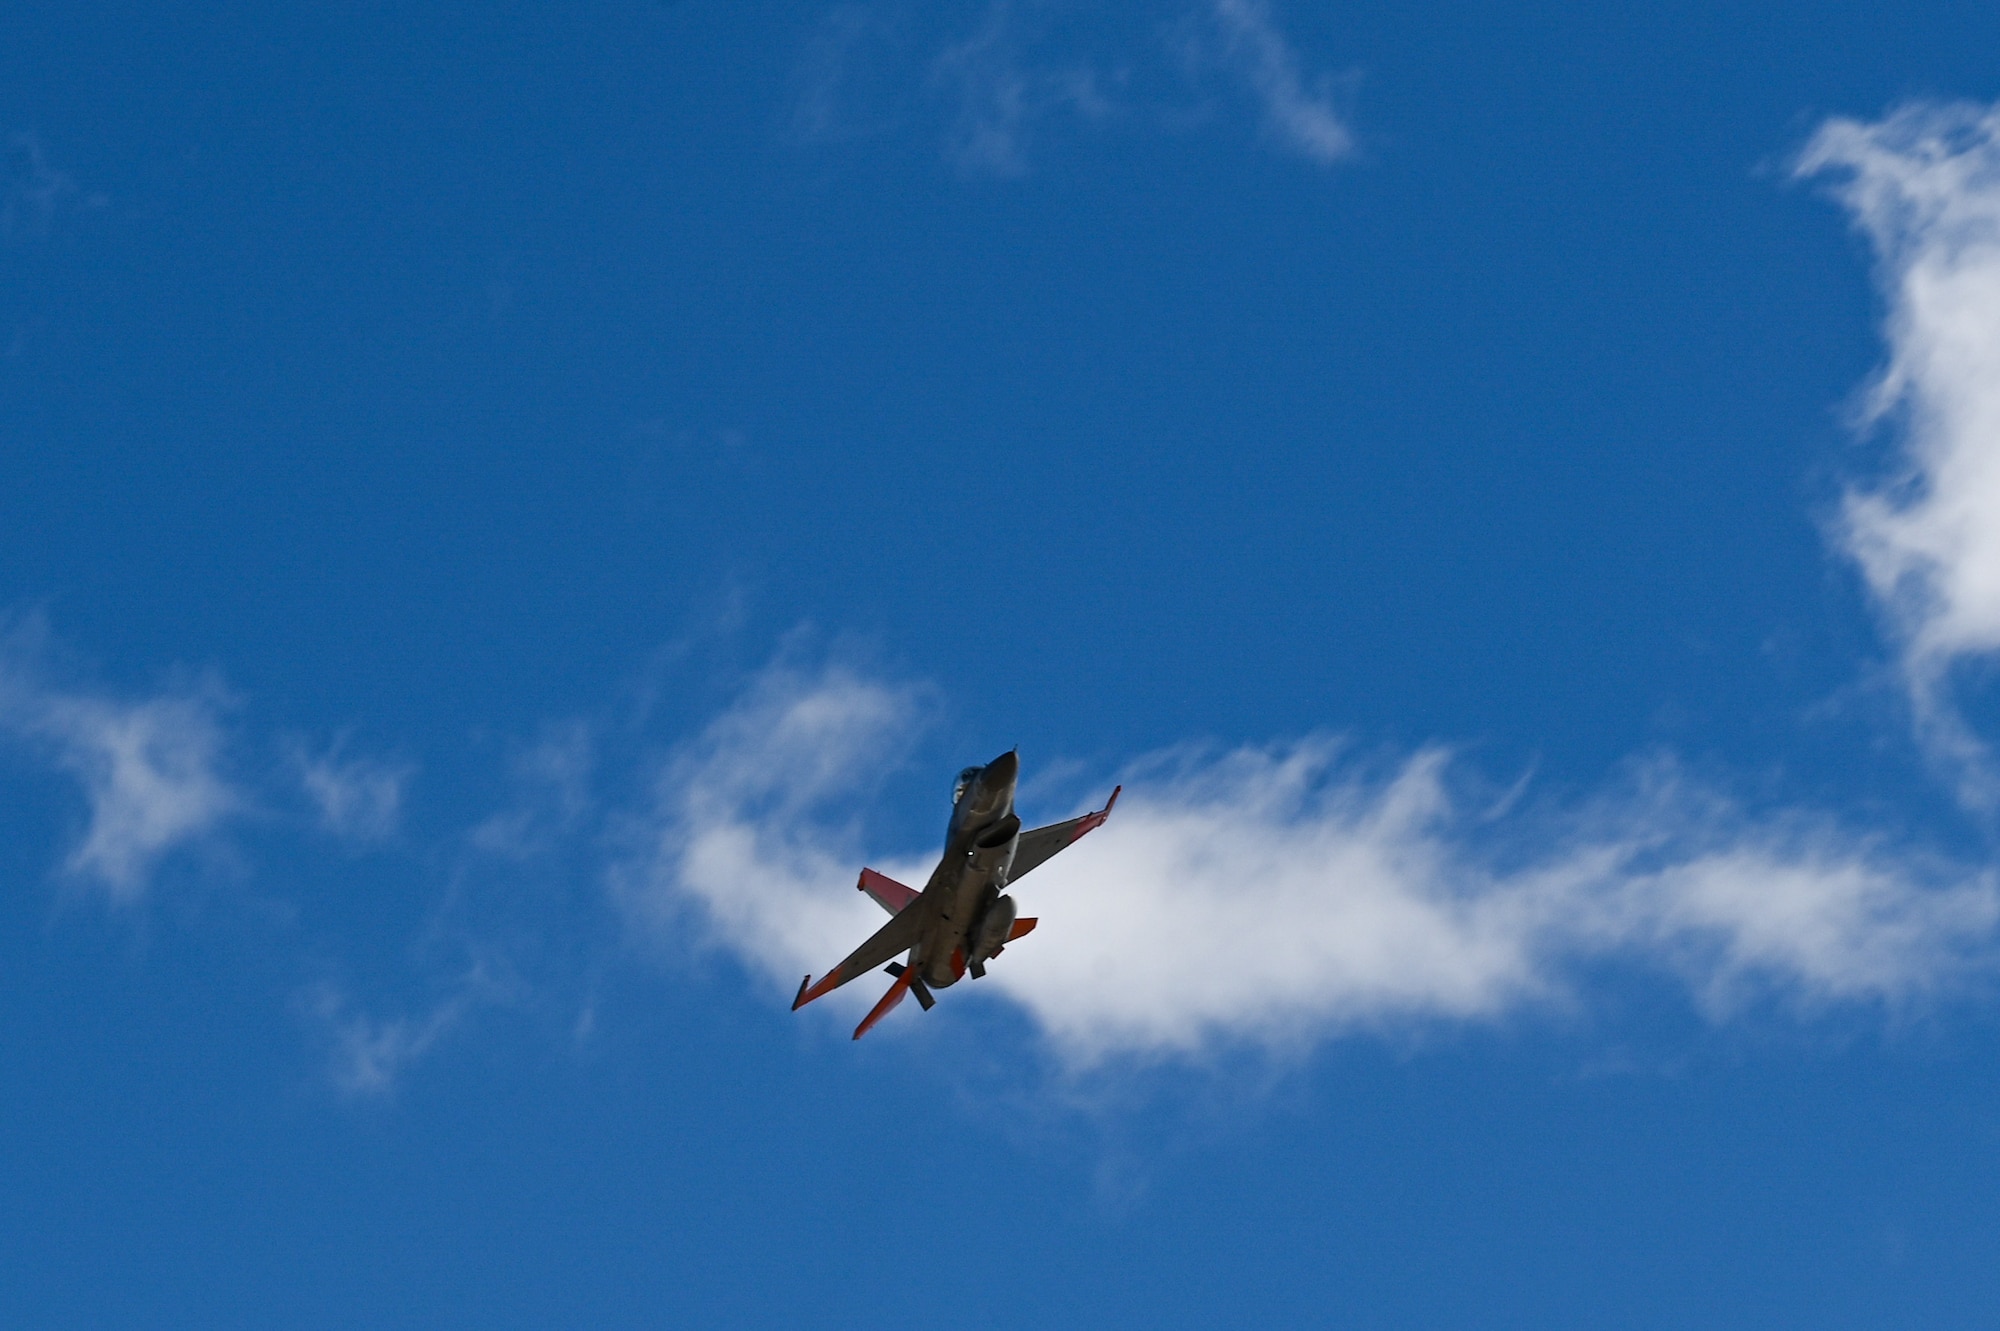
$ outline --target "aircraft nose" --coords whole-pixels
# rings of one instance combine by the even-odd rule
[[[1011,750],[989,763],[982,773],[983,781],[996,785],[1013,785],[1017,779],[1019,767],[1017,751]]]

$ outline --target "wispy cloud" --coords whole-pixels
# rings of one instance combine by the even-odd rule
[[[84,192],[70,173],[56,168],[37,134],[16,131],[5,138],[4,169],[0,169],[0,238],[45,236],[60,217],[76,209],[102,207],[106,201],[102,194]]]
[[[591,783],[596,763],[595,737],[588,722],[573,721],[544,724],[535,740],[516,749],[507,762],[514,796],[508,804],[476,825],[467,836],[470,847],[483,854],[524,861],[546,854],[595,812]]]
[[[801,142],[835,142],[878,134],[907,123],[933,123],[942,110],[945,158],[966,174],[1016,178],[1029,173],[1038,144],[1066,130],[1115,124],[1166,133],[1220,120],[1218,106],[1245,98],[1255,108],[1267,142],[1318,164],[1331,164],[1353,154],[1354,135],[1335,103],[1336,80],[1311,70],[1263,0],[1202,0],[1193,6],[1164,6],[1151,17],[1039,0],[990,0],[971,25],[954,31],[934,10],[895,4],[840,4],[816,27],[802,55],[790,125]]]
[[[1678,977],[1700,1010],[1718,1021],[1758,1000],[1804,1011],[1847,1002],[1899,1009],[1972,987],[1999,959],[2000,892],[1991,876],[1896,850],[1804,812],[1753,817],[1657,763],[1581,812],[1514,812],[1498,823],[1453,797],[1447,754],[1429,749],[1384,771],[1322,738],[1291,745],[1155,755],[1124,773],[1129,789],[1111,823],[1016,889],[1044,925],[976,987],[1016,1001],[1074,1062],[1122,1054],[1189,1053],[1231,1042],[1279,1045],[1414,1022],[1496,1021],[1519,1011],[1586,1003],[1591,974],[1609,964]],[[852,826],[827,810],[844,774],[868,769],[907,729],[912,704],[896,690],[846,674],[817,677],[774,675],[677,758],[662,778],[650,845],[619,877],[627,904],[646,918],[699,916],[717,939],[787,992],[800,974],[821,972],[880,921],[853,887],[860,844]],[[876,866],[921,879],[930,866],[919,854]]]
[[[0,624],[0,735],[47,772],[75,781],[88,816],[62,860],[63,873],[127,907],[142,902],[168,858],[220,842],[231,823],[255,820],[263,849],[296,868],[324,855],[324,840],[303,836],[305,820],[257,815],[309,801],[319,831],[381,849],[370,869],[429,886],[429,899],[415,905],[421,923],[404,936],[383,933],[378,921],[342,919],[336,903],[292,901],[258,919],[311,917],[339,921],[317,936],[267,939],[312,972],[367,973],[377,978],[357,995],[337,983],[314,983],[302,991],[301,1008],[331,1044],[330,1076],[345,1093],[381,1094],[480,1011],[504,1002],[530,1011],[541,1001],[567,1011],[611,947],[604,941],[612,919],[601,894],[601,806],[591,788],[597,759],[595,730],[585,722],[550,723],[510,751],[500,807],[469,826],[404,845],[399,830],[412,763],[354,753],[345,736],[316,751],[295,738],[278,741],[278,764],[243,763],[240,754],[265,748],[232,713],[237,706],[211,678],[132,698],[92,684],[37,615]],[[390,986],[416,985],[431,998],[398,1015],[380,1016],[385,976]]]
[[[1888,361],[1867,399],[1869,423],[1894,420],[1899,430],[1895,467],[1885,481],[1847,494],[1836,538],[1856,561],[1900,646],[1904,672],[1921,726],[1936,751],[1957,764],[1969,799],[1991,804],[2000,788],[1986,772],[1985,748],[1963,724],[1948,690],[1954,665],[2000,650],[2000,107],[1914,104],[1875,122],[1831,119],[1814,135],[1796,166],[1802,176],[1832,175],[1836,192],[1874,248],[1887,305]]]
[[[1308,75],[1296,51],[1281,32],[1265,0],[1213,0],[1212,13],[1217,37],[1215,54],[1220,64],[1234,73],[1262,107],[1265,135],[1274,143],[1321,165],[1330,165],[1350,156],[1355,150],[1354,134],[1335,104],[1335,82],[1328,74]]]
[[[476,1001],[482,988],[476,976],[421,1014],[379,1019],[356,1009],[347,993],[329,983],[315,986],[302,995],[304,1012],[324,1031],[330,1045],[328,1076],[338,1090],[348,1095],[381,1097],[392,1093],[404,1072],[430,1052],[438,1042],[461,1024]]]
[[[310,752],[302,743],[291,746],[291,764],[301,787],[317,811],[321,828],[337,837],[360,842],[380,842],[394,836],[399,827],[404,789],[416,770],[412,764],[349,754],[345,735],[323,752]]]
[[[947,92],[957,106],[947,138],[947,155],[965,171],[1015,177],[1027,171],[1029,142],[1039,124],[1064,111],[1090,120],[1109,116],[1115,106],[1100,87],[1100,78],[1088,65],[1042,66],[1025,60],[1013,6],[1005,0],[997,0],[974,33],[948,46],[933,63],[931,84]]]
[[[154,866],[172,851],[200,841],[245,807],[245,797],[221,771],[225,745],[219,688],[210,682],[135,700],[56,684],[47,677],[45,633],[33,623],[0,641],[0,727],[48,758],[79,784],[88,807],[87,827],[65,862],[68,873],[101,886],[115,902],[130,903],[143,895]]]
[[[844,141],[868,136],[889,127],[879,107],[863,111],[863,103],[872,99],[856,85],[865,81],[859,77],[877,57],[876,47],[895,44],[896,30],[873,6],[850,3],[835,6],[815,27],[806,42],[795,75],[796,94],[792,102],[789,128],[794,139],[804,143]]]

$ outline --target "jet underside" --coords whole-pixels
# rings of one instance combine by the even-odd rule
[[[986,963],[999,955],[1008,943],[1034,929],[1036,920],[1017,917],[1014,899],[1004,894],[1009,885],[1105,821],[1119,796],[1116,788],[1103,810],[1024,833],[1013,807],[1019,757],[1011,750],[983,768],[969,768],[960,776],[942,858],[921,893],[865,868],[857,885],[893,915],[886,924],[815,985],[808,974],[793,1003],[794,1010],[880,966],[895,978],[889,990],[855,1031],[856,1040],[912,992],[926,1010],[934,1004],[933,990],[949,987],[965,975],[984,977]]]

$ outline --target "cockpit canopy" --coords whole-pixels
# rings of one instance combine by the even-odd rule
[[[978,766],[971,766],[962,770],[958,776],[954,785],[952,797],[952,802],[954,809],[959,804],[970,784],[979,776],[984,769]]]

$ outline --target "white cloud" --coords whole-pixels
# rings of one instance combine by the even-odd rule
[[[973,987],[1020,1003],[1067,1057],[1082,1063],[1121,1053],[1193,1052],[1223,1041],[1281,1044],[1414,1021],[1495,1021],[1525,1008],[1580,1002],[1586,971],[1612,963],[1679,976],[1702,1010],[1718,1020],[1758,997],[1805,1010],[1853,1001],[1897,1008],[1961,990],[1991,968],[2000,903],[1993,879],[1897,854],[1802,815],[1754,820],[1659,768],[1580,815],[1509,813],[1498,826],[1452,799],[1446,755],[1426,750],[1385,773],[1344,758],[1337,743],[1318,739],[1290,746],[1160,755],[1129,770],[1127,792],[1110,823],[1016,888],[1023,909],[1044,922]],[[861,851],[854,827],[828,815],[826,801],[908,727],[912,704],[898,692],[850,675],[780,675],[767,680],[668,768],[644,851],[614,876],[623,902],[645,920],[703,918],[712,936],[788,993],[800,974],[823,972],[882,918],[853,888]],[[920,883],[931,861],[911,856],[874,867]],[[1502,855],[1509,838],[1539,847],[1527,857]]]
[[[1945,688],[1953,664],[2000,650],[2000,108],[1918,103],[1871,124],[1836,118],[1818,130],[1798,162],[1799,174],[1836,176],[1836,192],[1876,251],[1888,312],[1889,360],[1870,396],[1870,420],[1893,416],[1902,427],[1895,470],[1883,485],[1848,493],[1838,534],[1896,634],[1919,719],[1940,750],[1974,768],[1982,750],[1958,720]]]
[[[1721,1017],[1758,993],[1808,1007],[1854,999],[1896,1005],[1954,985],[1988,961],[2000,899],[1983,876],[1945,877],[1939,885],[1823,825],[1783,817],[1760,827],[1669,779],[1634,788],[1591,815],[1527,829],[1540,849],[1523,865],[1501,869],[1480,848],[1486,832],[1449,797],[1443,755],[1422,753],[1385,779],[1344,771],[1332,745],[1313,743],[1282,749],[1246,749],[1189,767],[1173,780],[1137,779],[1110,825],[1022,885],[1024,904],[1060,925],[999,979],[1072,1052],[1193,1048],[1215,1035],[1280,1040],[1414,1019],[1496,1019],[1527,1005],[1575,1002],[1581,970],[1609,961],[1678,974],[1710,1015]]]
[[[1353,133],[1334,105],[1333,80],[1323,75],[1308,79],[1296,53],[1279,30],[1265,0],[1213,0],[1212,11],[1219,37],[1219,56],[1242,81],[1263,109],[1266,134],[1276,143],[1324,166],[1351,156],[1355,147]]]
[[[853,792],[892,760],[922,710],[921,698],[837,669],[811,678],[782,668],[767,672],[738,705],[723,715],[668,765],[657,782],[654,806],[629,830],[635,853],[612,870],[612,886],[622,906],[644,926],[668,934],[695,912],[719,939],[778,981],[824,963],[828,939],[865,937],[874,906],[853,888],[859,867],[851,859],[856,831],[827,817],[828,803]]]
[[[29,742],[80,783],[89,809],[87,828],[65,861],[68,873],[98,882],[116,902],[129,903],[142,896],[152,869],[164,856],[207,835],[245,803],[220,770],[225,744],[216,689],[199,687],[135,701],[54,687],[36,669],[43,636],[33,625],[0,646],[0,727]]]
[[[300,784],[318,812],[322,828],[336,836],[363,842],[379,842],[395,835],[400,821],[403,790],[415,770],[408,764],[346,755],[344,738],[322,754],[312,754],[300,746],[293,749],[292,759]]]

